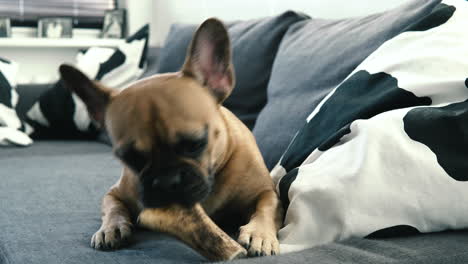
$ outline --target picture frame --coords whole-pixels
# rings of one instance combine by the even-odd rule
[[[6,38],[11,37],[11,19],[8,17],[0,17],[0,38]]]
[[[72,38],[73,34],[73,18],[69,17],[46,17],[44,18],[40,18],[38,22],[38,38]]]
[[[100,37],[103,38],[124,38],[126,31],[126,16],[125,9],[114,9],[105,11],[103,26],[102,31]]]

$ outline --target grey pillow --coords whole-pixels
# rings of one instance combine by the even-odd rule
[[[284,34],[291,24],[308,18],[307,16],[290,11],[277,16],[261,19],[235,22],[227,24],[229,34],[231,38],[233,57],[233,62],[235,69],[236,81],[236,85],[230,97],[224,102],[224,106],[228,108],[246,124],[252,130],[258,114],[266,103],[266,88],[270,77],[272,65],[279,45]],[[184,25],[176,24],[172,26],[164,46],[160,51],[159,66],[158,72],[161,73],[178,71],[182,66],[186,54],[186,50],[197,27],[194,25]]]
[[[411,24],[428,14],[441,0],[412,0],[398,8],[386,12],[358,18],[335,20],[315,19],[299,22],[291,26],[284,36],[275,59],[269,84],[267,90],[268,102],[259,115],[253,131],[268,168],[273,168],[297,131],[304,125],[307,116],[327,94],[343,80],[369,55],[378,48],[381,44],[395,36]]]

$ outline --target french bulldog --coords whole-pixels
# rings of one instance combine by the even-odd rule
[[[108,133],[112,141],[114,155],[123,163],[122,176],[103,198],[102,207],[102,225],[92,237],[91,246],[97,249],[115,249],[124,245],[131,235],[135,224],[154,230],[167,232],[179,238],[211,260],[226,260],[246,256],[274,255],[280,253],[277,232],[282,224],[283,216],[282,207],[274,186],[252,134],[242,122],[222,105],[233,89],[234,77],[229,36],[225,27],[219,20],[212,18],[202,23],[195,33],[188,49],[184,64],[179,72],[156,75],[136,82],[120,92],[93,81],[80,71],[69,65],[61,65],[59,69],[63,83],[83,100],[92,119]],[[216,223],[223,220],[237,220],[239,229],[237,242],[220,229]]]

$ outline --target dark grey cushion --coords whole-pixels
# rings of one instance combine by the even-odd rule
[[[382,43],[400,33],[405,27],[431,12],[432,8],[441,0],[412,0],[405,5],[390,11],[361,18],[334,20],[315,19],[298,22],[290,27],[283,39],[274,62],[270,81],[268,87],[268,102],[258,117],[254,132],[255,136],[268,168],[271,169],[277,162],[294,135],[305,122],[306,118],[322,99],[346,77],[370,54],[379,47]]]
[[[147,62],[146,69],[144,73],[141,77],[141,79],[144,78],[157,74],[158,63],[160,51],[160,47],[149,47],[148,49],[147,58]]]
[[[277,52],[278,46],[284,34],[291,24],[307,18],[307,16],[290,11],[274,17],[247,21],[230,23],[227,25],[229,34],[231,38],[233,57],[233,62],[235,69],[236,81],[236,85],[231,95],[223,104],[243,121],[252,130],[258,114],[266,103],[266,89],[270,76],[272,64]],[[193,34],[197,26],[193,25],[180,25],[176,24],[171,27],[170,32],[160,53],[159,68],[158,72],[162,73],[167,72],[174,72],[179,70],[183,64],[187,48],[191,40]]]

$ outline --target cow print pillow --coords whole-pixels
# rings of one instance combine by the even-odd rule
[[[308,117],[302,129],[298,132],[272,173],[286,211],[285,225],[279,232],[282,252],[289,252],[351,237],[376,237],[402,233],[431,232],[468,227],[468,113],[468,2],[461,0],[444,0],[434,8],[430,14],[410,26],[402,33],[382,45],[364,61],[336,88],[326,97]]]
[[[25,146],[29,145],[33,142],[25,132],[31,133],[31,128],[18,117],[15,108],[19,98],[15,88],[16,84],[16,78],[18,67],[16,63],[0,57],[0,145],[14,145]]]
[[[96,139],[101,132],[89,117],[84,102],[64,86],[60,79],[53,87],[42,94],[38,100],[27,113],[27,121],[34,126],[33,138],[76,139]],[[146,65],[147,48],[149,37],[149,27],[146,25],[133,35],[127,38],[125,43],[121,44],[118,48],[111,48],[93,47],[78,53],[77,58],[76,67],[93,79],[97,80],[109,87],[117,89],[123,89],[128,86],[131,82],[136,81],[144,72]]]

